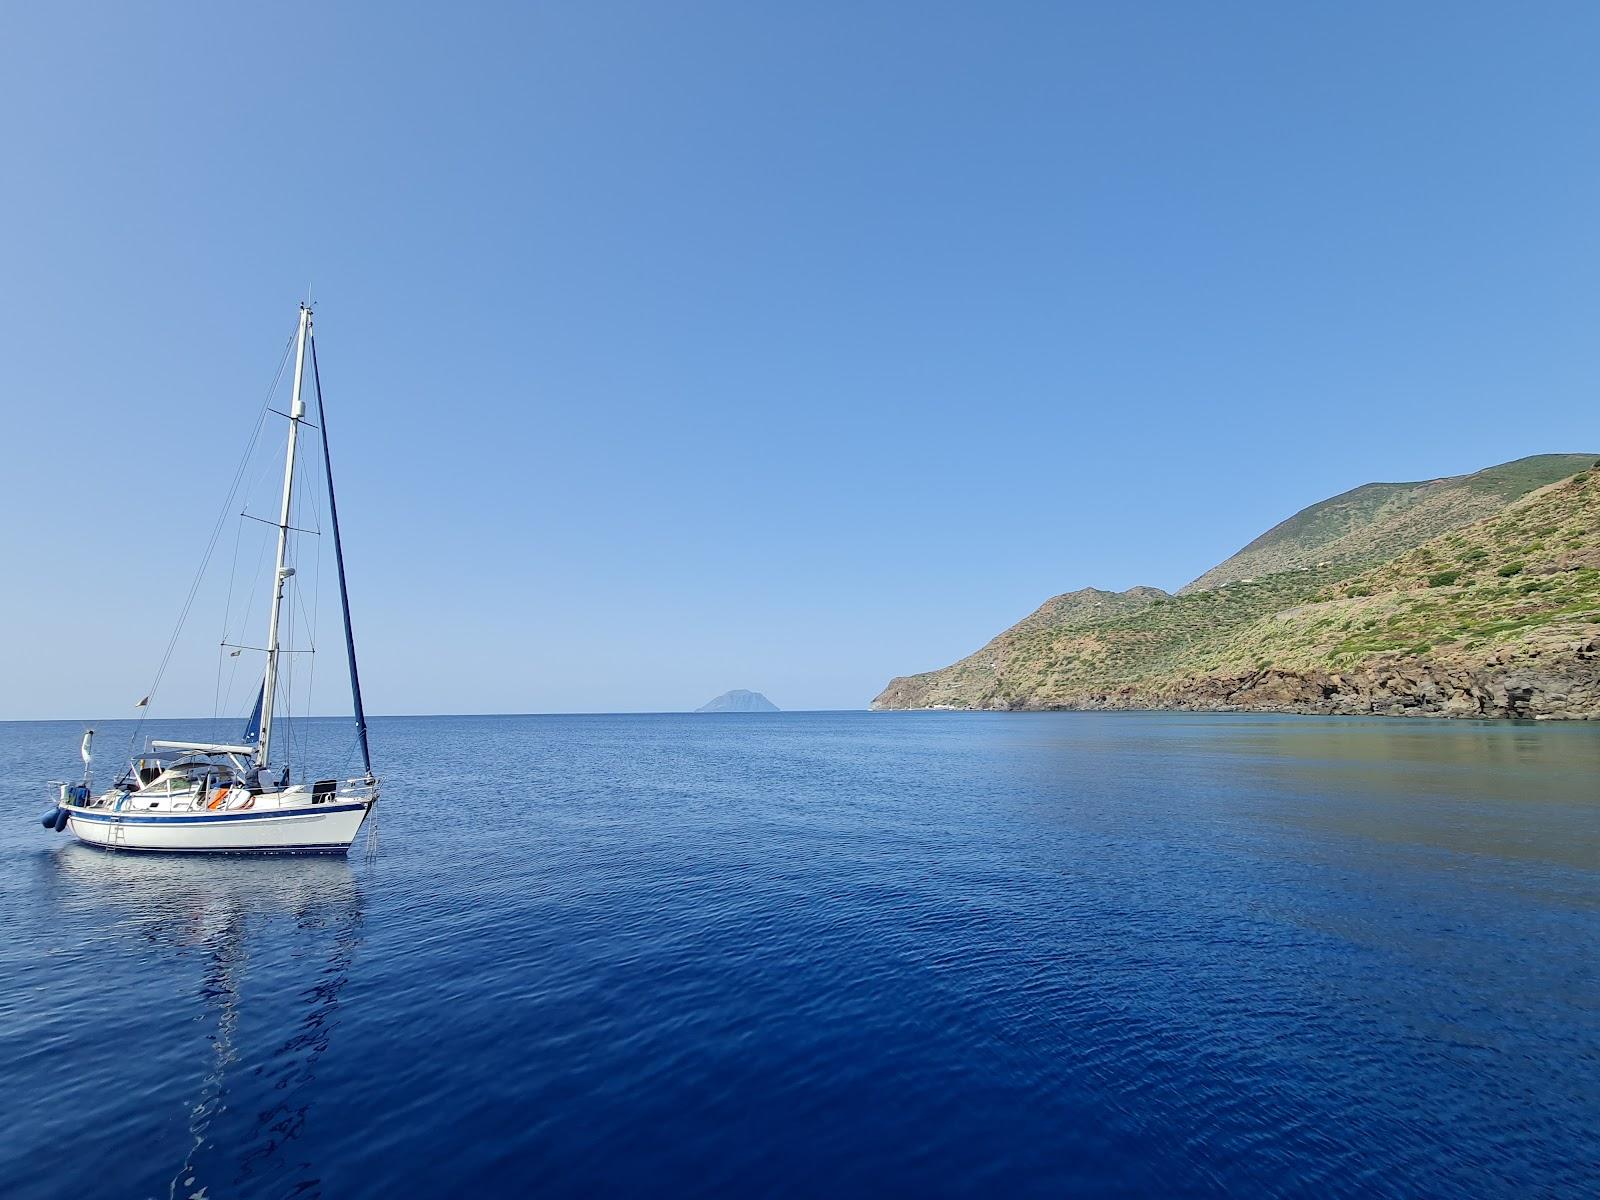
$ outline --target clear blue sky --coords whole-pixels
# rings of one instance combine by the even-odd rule
[[[0,97],[8,170],[0,198],[0,334],[5,412],[0,717],[122,716],[145,689],[301,294],[313,282],[370,706],[376,712],[640,710],[688,708],[729,687],[755,687],[786,708],[863,706],[891,675],[943,666],[1058,592],[1083,586],[1180,585],[1300,506],[1365,481],[1457,473],[1529,453],[1600,448],[1600,8],[1592,4],[585,3],[272,7],[13,4],[0,11]],[[166,686],[166,712],[210,713],[213,674],[184,667]]]

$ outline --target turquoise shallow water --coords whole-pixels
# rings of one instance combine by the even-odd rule
[[[0,723],[0,1055],[10,1104],[0,1138],[0,1189],[7,1197],[484,1194],[900,1195],[1575,1196],[1595,1193],[1600,1164],[1600,728],[1151,714],[850,714],[378,719],[372,741],[386,783],[377,860],[194,860],[105,855],[39,829],[44,780],[74,771],[77,725]],[[309,753],[349,754],[345,725],[304,723]],[[127,731],[102,727],[102,754],[121,748]]]

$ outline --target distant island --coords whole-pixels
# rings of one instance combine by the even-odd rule
[[[1600,465],[1593,454],[1532,456],[1470,474],[1411,483],[1370,483],[1310,506],[1274,527],[1173,595],[1149,586],[1114,592],[1088,588],[1056,597],[965,659],[942,669],[892,680],[871,705],[876,709],[1157,709],[1600,720]]]
[[[763,695],[757,692],[741,689],[736,689],[724,693],[695,710],[699,713],[724,713],[729,712],[762,713],[778,712],[782,711]]]

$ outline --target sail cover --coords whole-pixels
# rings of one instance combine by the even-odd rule
[[[260,739],[265,682],[264,680],[242,738],[243,745],[253,746],[258,744]]]
[[[329,513],[338,578],[357,738],[367,779],[372,779],[371,755],[358,671],[345,568],[332,472],[325,407],[323,403],[314,336],[311,341],[311,358],[322,439],[325,474],[327,484]]]

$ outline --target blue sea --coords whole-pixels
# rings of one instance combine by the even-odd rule
[[[0,1072],[0,1194],[31,1197],[759,1196],[1582,1197],[1600,1188],[1600,726],[1154,714],[841,714],[379,718],[371,735],[384,787],[375,858],[230,860],[109,855],[40,828],[47,779],[73,776],[79,725],[0,723]],[[296,753],[349,763],[348,725],[303,721]],[[101,727],[100,771],[126,746],[129,727]]]

